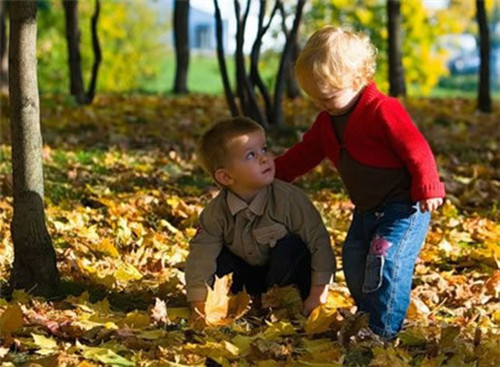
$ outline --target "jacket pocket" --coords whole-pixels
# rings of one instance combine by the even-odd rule
[[[383,269],[385,260],[382,255],[368,254],[367,258],[365,270],[365,278],[364,283],[362,289],[364,293],[369,293],[377,291],[381,287],[383,278]]]
[[[277,223],[269,226],[257,228],[254,229],[253,232],[254,237],[259,244],[264,245],[268,245],[273,248],[279,240],[283,238],[287,235],[288,231],[284,225]]]

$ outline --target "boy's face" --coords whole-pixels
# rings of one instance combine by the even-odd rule
[[[336,89],[327,94],[319,94],[312,96],[314,100],[318,107],[325,110],[334,116],[337,115],[341,115],[346,112],[350,110],[352,106],[356,103],[358,97],[362,90],[355,90],[351,88],[344,88],[342,89]]]
[[[216,171],[216,177],[219,182],[246,200],[251,200],[256,193],[262,188],[272,183],[274,179],[275,171],[274,161],[271,153],[268,151],[265,134],[260,131],[253,132],[234,137],[227,143],[229,160],[225,167]]]

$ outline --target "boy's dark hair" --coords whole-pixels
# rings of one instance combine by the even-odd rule
[[[261,125],[249,118],[241,116],[230,118],[219,121],[212,126],[203,134],[198,143],[197,152],[199,161],[204,170],[213,177],[216,170],[224,167],[230,157],[227,148],[227,142],[231,139],[237,136],[258,131],[265,132]]]

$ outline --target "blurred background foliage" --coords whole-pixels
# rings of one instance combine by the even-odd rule
[[[98,82],[98,91],[121,92],[140,90],[160,76],[162,64],[168,58],[173,57],[162,39],[168,24],[159,20],[146,0],[123,1],[115,0],[102,1],[98,30],[103,56]],[[69,84],[69,77],[63,8],[61,1],[51,0],[42,0],[38,16],[38,62],[39,84],[40,92],[66,92]],[[79,7],[81,38],[82,69],[85,82],[88,85],[93,61],[90,28],[90,19],[94,10],[94,1],[79,1]]]
[[[99,73],[98,90],[102,92],[130,92],[169,93],[172,86],[175,68],[175,57],[171,40],[172,24],[171,17],[160,18],[151,0],[107,0],[102,2],[98,31],[103,51],[103,60]],[[409,96],[458,96],[475,97],[478,80],[477,75],[451,75],[447,64],[450,56],[439,44],[439,38],[444,35],[470,33],[477,37],[478,33],[475,17],[475,0],[451,0],[445,7],[428,7],[426,1],[402,0],[401,4],[403,43],[403,62]],[[368,33],[379,51],[376,80],[382,90],[388,91],[387,32],[386,0],[310,0],[300,31],[301,44],[316,29],[325,25],[342,25]],[[41,0],[38,22],[39,87],[41,92],[65,92],[69,83],[63,9],[60,0]],[[223,89],[215,54],[192,52],[188,81],[189,89],[193,92],[212,94],[221,94]],[[93,57],[90,35],[90,19],[94,6],[92,1],[79,1],[82,65],[85,80],[88,84]],[[263,51],[260,65],[263,78],[269,86],[273,84],[279,61],[280,47]],[[485,0],[490,24],[498,24],[500,15],[494,0]],[[229,77],[234,78],[234,62],[231,56],[227,55]],[[492,84],[494,98],[499,96],[500,81],[494,80]],[[500,44],[499,37],[492,33],[492,47]],[[268,35],[279,43],[276,30]],[[293,10],[293,1],[284,4]]]

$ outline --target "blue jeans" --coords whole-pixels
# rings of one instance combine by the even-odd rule
[[[430,212],[421,213],[417,203],[399,202],[385,202],[375,209],[365,212],[354,211],[354,216],[343,247],[343,266],[347,285],[355,301],[359,311],[369,313],[370,317],[369,326],[377,334],[388,339],[395,337],[400,330],[402,326],[410,300],[411,286],[415,262],[423,244],[429,227]]]

